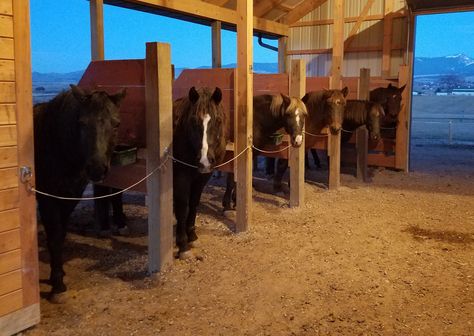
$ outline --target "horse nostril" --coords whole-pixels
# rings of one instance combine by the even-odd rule
[[[215,163],[215,158],[213,157],[209,157],[208,160],[211,165]]]

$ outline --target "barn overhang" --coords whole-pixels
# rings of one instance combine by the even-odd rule
[[[463,11],[474,10],[474,2],[471,0],[406,0],[407,3],[411,11],[416,14],[421,14],[450,12]]]

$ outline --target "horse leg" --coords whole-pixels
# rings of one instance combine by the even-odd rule
[[[96,226],[98,227],[100,231],[99,235],[102,237],[110,236],[109,211],[109,201],[106,197],[101,199],[94,199],[94,210]],[[102,196],[107,195],[109,191],[109,187],[94,184],[93,189],[94,197],[98,197]]]
[[[277,169],[274,177],[273,184],[274,192],[281,192],[282,190],[282,179],[288,167],[288,160],[286,159],[279,158],[277,161]]]
[[[127,235],[129,234],[129,230],[126,224],[127,220],[123,210],[123,193],[121,193],[111,197],[112,208],[113,212],[113,222],[117,227],[120,235]],[[112,193],[114,193],[120,191],[120,189],[112,188],[110,188]]]
[[[189,213],[189,201],[191,189],[191,177],[184,172],[179,171],[175,169],[173,181],[173,186],[174,190],[173,195],[174,211],[177,222],[176,237],[176,244],[179,250],[179,254],[180,254],[189,250],[187,233],[186,232],[186,223]]]
[[[210,174],[204,174],[198,177],[196,181],[192,185],[190,194],[189,203],[189,208],[188,217],[186,221],[186,231],[189,244],[197,240],[198,238],[195,231],[195,220],[197,212],[197,208],[199,204],[203,189],[209,180]]]
[[[319,157],[317,153],[317,150],[315,148],[311,148],[310,150],[315,164],[317,168],[321,168],[321,165]]]
[[[233,210],[235,206],[235,189],[234,174],[232,173],[227,173],[226,188],[223,198],[222,203],[224,210],[225,211],[229,210]],[[234,204],[233,208],[231,204],[232,200]]]
[[[275,158],[269,157],[265,157],[265,173],[266,175],[273,176],[275,173]]]

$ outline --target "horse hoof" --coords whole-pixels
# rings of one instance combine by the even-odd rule
[[[113,235],[112,234],[111,230],[100,230],[98,235],[100,239],[101,238],[109,238]]]
[[[57,293],[53,293],[51,292],[48,297],[48,301],[54,304],[65,304],[67,301],[67,296],[66,292]]]
[[[187,260],[192,260],[196,258],[191,250],[187,250],[189,251],[179,252],[179,259],[182,260],[186,261]]]
[[[191,248],[198,248],[200,247],[200,243],[196,240],[195,240],[191,242],[188,242],[188,246]]]
[[[130,234],[130,230],[128,226],[125,226],[121,228],[118,228],[118,234],[121,236],[129,236]]]
[[[228,210],[224,210],[223,215],[224,213],[224,217],[226,217],[228,219],[235,219],[236,217],[236,211],[232,209],[226,209]]]

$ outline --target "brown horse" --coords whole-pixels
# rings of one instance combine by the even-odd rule
[[[306,124],[306,132],[310,134],[306,137],[305,148],[311,148],[314,143],[311,138],[311,134],[315,135],[320,134],[323,128],[328,127],[331,133],[336,134],[340,131],[342,127],[344,111],[346,104],[346,97],[348,93],[348,88],[346,87],[341,90],[331,90],[315,91],[307,93],[302,99],[306,106],[308,111],[308,116]],[[274,179],[274,191],[282,191],[282,178],[288,167],[288,160],[284,159],[278,159],[277,170]]]
[[[385,112],[385,116],[381,119],[382,135],[383,137],[387,137],[394,138],[396,133],[393,131],[397,126],[398,120],[398,116],[400,112],[401,108],[401,104],[402,94],[406,86],[406,85],[401,86],[403,87],[397,88],[390,83],[386,88],[382,87],[374,89],[370,93],[370,99],[368,100],[381,104]],[[390,128],[392,130],[390,133]]]
[[[99,181],[103,179],[109,168],[112,151],[115,145],[119,123],[119,105],[126,92],[110,95],[102,91],[87,92],[71,84],[71,89],[61,93],[47,103],[35,105],[34,110],[34,127],[36,186],[37,190],[62,197],[75,198],[80,198],[89,181]],[[54,301],[58,298],[58,294],[67,291],[63,279],[64,275],[62,253],[69,217],[77,204],[78,200],[65,200],[37,194],[38,210],[46,232],[51,267],[50,280],[51,288],[50,299]]]
[[[173,105],[173,156],[180,161],[175,161],[173,167],[173,195],[174,211],[177,222],[176,243],[179,249],[179,257],[183,259],[192,257],[190,250],[192,243],[198,239],[195,230],[195,219],[202,192],[210,178],[212,169],[223,161],[226,149],[225,129],[226,125],[226,116],[221,102],[222,98],[222,91],[218,87],[213,91],[207,88],[196,89],[192,86],[187,97],[181,98],[175,101]]]
[[[261,149],[271,144],[271,135],[283,127],[290,136],[290,141],[292,146],[297,147],[301,145],[303,137],[303,131],[307,114],[307,110],[305,105],[301,99],[297,98],[291,98],[282,94],[276,95],[261,95],[253,97],[253,144],[256,148]],[[222,203],[225,211],[233,209],[235,205],[235,188],[234,175],[230,172],[227,176],[227,184]],[[254,158],[256,158],[258,151],[254,150]],[[231,204],[233,200],[233,207]]]
[[[380,124],[381,120],[385,115],[382,105],[374,102],[362,100],[348,100],[344,113],[343,127],[344,131],[342,138],[342,142],[348,142],[352,132],[360,126],[365,125],[369,132],[369,138],[373,141],[377,141],[381,138],[380,129]]]

